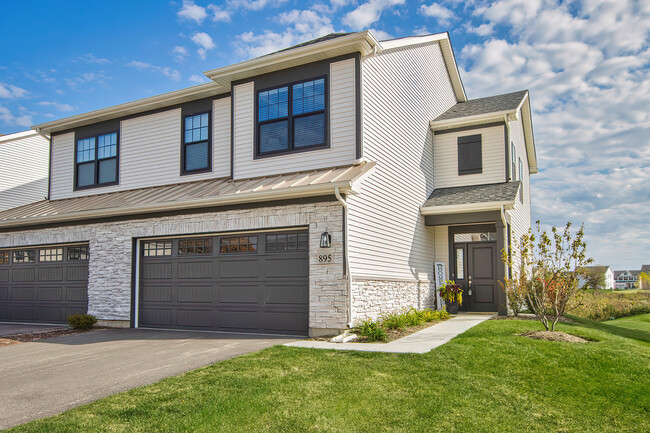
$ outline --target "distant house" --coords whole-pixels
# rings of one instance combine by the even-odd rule
[[[615,285],[614,271],[612,270],[610,266],[605,266],[598,265],[594,266],[588,266],[581,268],[589,272],[597,272],[605,275],[605,280],[603,289],[607,289],[610,290],[614,289]],[[586,281],[585,277],[580,277],[579,284],[581,287],[585,285]]]
[[[614,271],[615,277],[615,289],[633,289],[638,287],[638,282],[639,278],[640,270],[623,270],[619,271]]]
[[[48,193],[49,140],[45,139],[36,132],[31,130],[0,136],[0,211],[24,205],[43,200]]]

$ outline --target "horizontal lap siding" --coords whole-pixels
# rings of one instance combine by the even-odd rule
[[[530,176],[523,131],[523,126],[520,120],[509,122],[509,127],[510,139],[515,145],[517,155],[517,159],[521,158],[523,167],[522,186],[524,194],[523,204],[518,196],[513,210],[507,211],[510,217],[511,231],[511,236],[513,241],[519,241],[522,235],[527,232],[531,225],[531,210],[530,199],[531,195],[530,184]],[[515,251],[514,260],[516,269],[519,264],[519,258]]]
[[[432,279],[434,248],[434,229],[425,226],[419,209],[433,189],[433,162],[432,135],[428,125],[430,121],[457,102],[437,43],[415,47],[391,50],[363,61],[363,128],[364,157],[377,163],[375,171],[364,181],[359,195],[349,197],[349,223],[350,255],[352,274],[355,278],[425,280]]]
[[[119,152],[119,185],[95,188],[78,191],[73,191],[74,173],[74,133],[53,136],[52,185],[52,199],[56,199],[105,193],[117,191],[200,180],[218,177],[228,177],[230,173],[230,98],[214,100],[213,121],[213,171],[205,173],[181,176],[181,142],[182,128],[181,109],[175,109],[125,120],[120,123]]]
[[[329,123],[330,149],[308,151],[291,155],[282,155],[258,159],[254,159],[255,146],[254,141],[254,101],[255,95],[253,82],[234,86],[235,112],[234,132],[235,154],[235,169],[234,178],[239,179],[331,167],[354,163],[356,156],[356,116],[355,93],[355,59],[349,59],[330,64],[329,89]]]
[[[4,210],[41,200],[47,195],[47,184],[49,153],[49,141],[39,135],[32,135],[27,137],[17,138],[0,144],[0,210]]]
[[[451,133],[434,135],[434,156],[435,188],[440,188],[506,182],[504,127],[499,126],[475,129]],[[482,135],[482,173],[458,176],[458,138],[478,134]]]

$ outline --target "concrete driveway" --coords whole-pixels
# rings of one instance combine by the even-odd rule
[[[110,329],[81,334],[75,334],[43,340],[0,347],[0,430],[29,421],[53,415],[100,398],[139,386],[153,383],[162,379],[239,355],[296,340],[294,338],[258,335],[184,331],[168,331],[137,329]]]

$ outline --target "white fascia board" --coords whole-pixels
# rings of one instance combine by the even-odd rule
[[[0,136],[0,143],[3,143],[11,141],[30,137],[34,136],[39,134],[35,131],[31,130],[26,130],[28,131],[23,131],[6,135]]]
[[[185,201],[174,203],[159,203],[136,207],[122,207],[106,209],[96,209],[78,212],[67,215],[60,215],[54,214],[0,222],[0,228],[29,226],[50,223],[81,221],[88,219],[107,217],[144,214],[165,211],[170,211],[182,209],[198,209],[206,207],[220,206],[278,200],[327,195],[334,195],[334,191],[338,187],[342,193],[347,193],[351,191],[352,185],[350,181],[341,181],[318,185],[305,185],[287,188],[280,191],[271,190],[238,194],[222,197]]]
[[[527,93],[525,101],[522,101],[521,110],[521,117],[524,133],[524,138],[527,151],[529,170],[532,175],[538,173],[537,159],[536,152],[536,148],[534,140],[532,120],[532,114],[530,104],[530,100]]]
[[[434,120],[430,121],[430,128],[434,131],[438,131],[458,127],[474,125],[478,125],[490,122],[503,122],[505,117],[506,116],[516,114],[516,110],[512,109],[513,110],[508,110],[483,114],[450,119],[436,121]]]
[[[438,215],[473,212],[481,212],[493,210],[501,211],[502,207],[507,210],[513,209],[515,205],[515,200],[509,201],[499,201],[479,203],[472,203],[457,205],[435,206],[426,207],[426,206],[421,207],[420,212],[423,215]]]
[[[436,33],[438,34],[433,34],[417,36],[412,36],[388,40],[383,41],[379,42],[381,43],[382,50],[387,50],[404,47],[435,42],[445,39],[448,39],[448,33]]]
[[[364,56],[373,52],[381,46],[379,42],[370,31],[364,31],[308,45],[255,58],[243,62],[203,72],[207,77],[222,86],[229,86],[232,81],[244,79],[266,73],[313,62],[322,58],[327,58],[346,53],[359,52]]]
[[[213,96],[229,92],[230,88],[223,88],[212,82],[210,82],[187,88],[113,106],[33,126],[32,129],[46,135],[88,124],[95,123],[112,119],[168,106],[206,97]]]

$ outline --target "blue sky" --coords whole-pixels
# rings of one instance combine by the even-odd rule
[[[619,268],[637,268],[650,261],[650,2],[627,0],[556,1],[552,0],[502,0],[490,2],[475,0],[370,0],[274,1],[270,0],[186,1],[62,1],[2,2],[0,34],[0,131],[4,134],[25,130],[32,125],[205,82],[204,71],[254,57],[332,32],[372,29],[380,39],[449,31],[469,98],[473,98],[530,88],[540,173],[533,177],[533,217],[548,225],[561,225],[568,220],[585,223],[590,252],[597,262]]]

